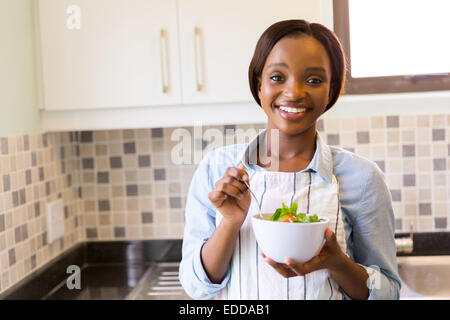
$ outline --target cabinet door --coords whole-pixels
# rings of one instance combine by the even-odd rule
[[[280,0],[276,1],[262,0],[179,0],[180,46],[182,66],[183,94],[183,103],[200,103],[253,101],[248,84],[248,69],[257,41],[266,28],[276,21],[288,19],[304,19],[314,22],[321,22],[323,1],[297,0]]]
[[[44,102],[44,109],[51,110],[87,109],[177,104],[181,102],[177,29],[176,0],[43,0],[39,0],[38,7]]]

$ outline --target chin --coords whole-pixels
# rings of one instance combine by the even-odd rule
[[[280,130],[280,133],[284,133],[283,134],[292,136],[299,135],[303,134],[311,130],[315,130],[315,123],[309,123],[305,124],[304,122],[292,123],[293,124],[288,123],[285,121],[272,121],[272,128],[276,128]]]

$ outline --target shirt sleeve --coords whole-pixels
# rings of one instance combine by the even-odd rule
[[[216,213],[215,208],[209,200],[208,195],[213,188],[214,183],[211,179],[211,173],[207,155],[200,163],[194,173],[190,186],[186,203],[185,212],[185,225],[182,249],[182,259],[180,263],[179,274],[180,281],[184,289],[189,296],[194,299],[211,299],[225,287],[230,277],[230,266],[228,269],[226,276],[220,284],[212,283],[205,272],[201,259],[201,251],[202,247],[215,230],[215,220]]]
[[[365,172],[368,172],[360,203],[357,207],[358,211],[354,213],[352,233],[353,260],[365,269],[368,275],[369,300],[382,299],[386,300],[391,299],[399,299],[399,295],[401,283],[398,273],[396,254],[396,249],[394,235],[395,230],[394,223],[394,217],[390,193],[384,179],[383,173],[374,165],[372,169]],[[344,293],[346,300],[351,298]]]

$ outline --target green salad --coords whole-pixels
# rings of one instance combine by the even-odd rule
[[[290,208],[283,201],[282,208],[278,208],[275,212],[268,220],[275,221],[283,222],[300,223],[311,223],[325,221],[325,219],[320,219],[316,214],[312,215],[306,215],[306,213],[297,213],[298,204],[295,202],[292,203]]]

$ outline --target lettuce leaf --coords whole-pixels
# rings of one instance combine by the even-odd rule
[[[283,201],[282,203],[282,207],[277,209],[273,215],[269,218],[269,220],[274,221],[278,221],[282,220],[283,216],[290,215],[294,216],[296,218],[291,222],[298,223],[310,223],[324,221],[324,219],[319,219],[317,215],[318,214],[310,215],[309,216],[305,213],[298,213],[297,215],[298,204],[295,202],[292,203],[290,207],[288,207]]]

